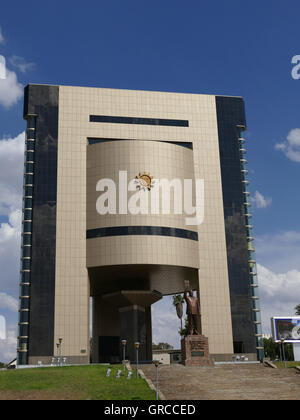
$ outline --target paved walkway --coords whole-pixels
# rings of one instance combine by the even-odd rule
[[[300,400],[300,374],[294,369],[274,369],[260,365],[217,365],[214,367],[203,367],[197,368],[174,364],[170,366],[162,366],[159,368],[160,388],[167,400]],[[150,365],[143,365],[142,369],[147,377],[155,384],[155,367]]]

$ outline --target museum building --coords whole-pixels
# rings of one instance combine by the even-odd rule
[[[246,129],[244,102],[242,97],[78,87],[39,85],[30,84],[25,88],[24,117],[27,122],[25,157],[18,352],[18,363],[22,365],[42,363],[49,364],[59,351],[72,364],[116,362],[122,359],[121,340],[127,339],[126,358],[135,358],[134,342],[140,342],[140,360],[152,360],[152,326],[151,306],[165,296],[183,293],[186,280],[197,293],[201,303],[201,331],[208,338],[210,354],[217,361],[231,361],[234,354],[246,355],[251,361],[261,358],[263,348],[251,209],[246,144],[243,134]],[[151,194],[156,180],[180,180],[184,186],[186,180],[203,181],[203,216],[199,224],[187,224],[187,215],[176,211],[138,212],[134,214],[125,206],[120,174],[126,174],[128,182],[136,179],[136,192],[130,189],[128,198],[141,190],[144,195]],[[104,215],[97,206],[102,191],[98,183],[102,180],[112,180],[116,186],[116,206]],[[176,205],[175,198],[171,195],[171,211]],[[157,209],[162,210],[163,205],[160,201]]]

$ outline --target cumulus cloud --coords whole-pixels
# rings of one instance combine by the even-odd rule
[[[0,293],[0,310],[8,310],[14,312],[18,311],[18,301],[13,297],[5,293]]]
[[[7,333],[7,337],[6,340],[0,340],[0,361],[3,363],[8,363],[15,359],[17,355],[17,336],[16,329],[8,329]]]
[[[14,105],[22,98],[23,94],[23,86],[18,81],[16,73],[6,68],[6,79],[0,79],[0,105],[4,106],[4,108],[8,109]]]
[[[286,231],[273,234],[257,235],[256,238],[255,245],[257,253],[257,258],[258,262],[276,272],[287,272],[291,270],[300,270],[300,232],[296,231]]]
[[[166,342],[173,346],[175,350],[180,348],[180,337],[178,332],[180,328],[180,321],[177,316],[175,308],[172,305],[172,297],[165,297],[153,306],[152,313],[153,337],[153,341],[157,344],[160,342]]]
[[[265,208],[271,205],[272,203],[272,198],[265,197],[258,191],[256,191],[254,197],[251,198],[252,202],[256,207],[260,209]]]
[[[295,128],[290,131],[285,142],[282,143],[278,143],[275,145],[275,149],[281,151],[285,154],[287,158],[293,161],[298,162],[300,163],[300,128]]]
[[[35,66],[35,64],[31,62],[26,62],[26,60],[22,57],[15,55],[14,55],[9,58],[9,61],[12,66],[16,68],[23,73],[25,73],[30,70]]]
[[[0,165],[1,169],[0,176],[0,217],[5,217],[6,221],[0,224],[0,263],[1,269],[0,288],[1,292],[7,291],[13,294],[17,292],[18,288],[20,244],[22,210],[21,212],[22,202],[23,168],[24,168],[24,144],[25,134],[23,132],[15,138],[7,138],[0,141]]]
[[[263,327],[265,333],[271,333],[271,317],[276,316],[291,316],[295,315],[295,307],[300,304],[300,271],[296,270],[291,270],[284,273],[276,273],[265,267],[258,264],[258,273],[259,279],[261,304]]]
[[[1,223],[0,230],[0,255],[1,277],[0,283],[1,291],[7,291],[15,295],[17,295],[19,279],[19,275],[20,263],[19,264],[20,254],[21,224],[22,214],[20,210],[16,210],[9,215],[9,223]]]
[[[22,192],[22,182],[24,166],[24,148],[25,134],[24,132],[13,138],[5,138],[0,141],[0,166],[1,170],[0,175],[0,216],[8,216],[13,211],[21,208]]]

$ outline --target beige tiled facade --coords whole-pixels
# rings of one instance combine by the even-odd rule
[[[63,353],[71,357],[82,357],[89,354],[89,312],[90,287],[87,267],[132,264],[151,264],[188,267],[199,270],[199,286],[202,312],[203,332],[209,339],[210,352],[214,354],[233,354],[233,345],[227,260],[216,107],[215,96],[153,92],[118,90],[60,86],[59,92],[58,174],[55,300],[55,339],[63,337]],[[96,212],[96,183],[102,176],[116,178],[120,170],[127,170],[132,179],[140,172],[146,171],[156,178],[205,179],[205,222],[200,227],[187,227],[191,230],[198,230],[199,242],[176,238],[150,237],[130,237],[90,239],[87,245],[86,230],[100,227],[140,225],[186,228],[182,216],[137,216],[123,215],[100,217]],[[89,121],[89,115],[101,115],[189,120],[189,127],[183,127],[93,123]],[[88,146],[87,138],[119,139],[123,140]],[[173,145],[165,142],[192,142],[194,151]],[[57,350],[54,344],[54,355]]]

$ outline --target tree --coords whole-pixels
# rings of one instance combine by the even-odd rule
[[[165,343],[161,343],[157,344],[153,343],[152,345],[152,349],[155,350],[173,350],[173,346],[169,345],[171,344]]]
[[[179,333],[183,338],[188,336],[189,334],[189,324],[187,316],[185,319],[185,327],[180,329],[179,332]]]
[[[280,343],[276,343],[272,338],[268,339],[264,339],[264,344],[265,356],[268,357],[272,360],[276,360],[276,359],[280,360],[282,356],[280,347],[281,345]],[[291,344],[284,344],[285,356],[285,357],[287,361],[292,361],[294,360],[293,351],[293,345]]]
[[[297,317],[298,316],[300,316],[300,304],[295,307]]]
[[[271,359],[271,360],[275,360],[280,358],[280,351],[278,343],[274,342],[272,338],[268,339],[265,338],[263,341],[264,345],[265,356]]]
[[[176,309],[177,315],[181,322],[181,331],[183,328],[182,324],[183,312],[183,308],[184,298],[181,296],[183,295],[177,295],[173,297],[173,304]]]

